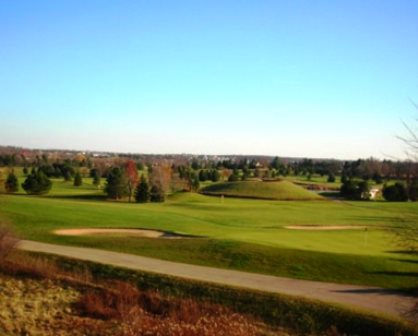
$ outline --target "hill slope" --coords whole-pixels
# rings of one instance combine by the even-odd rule
[[[255,181],[241,181],[237,182],[228,182],[212,184],[202,189],[201,193],[209,195],[222,195],[232,197],[255,198],[261,199],[284,200],[314,200],[321,199],[322,197],[290,182],[286,181],[271,182]]]

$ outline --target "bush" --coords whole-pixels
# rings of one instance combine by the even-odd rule
[[[385,184],[383,191],[383,196],[385,200],[393,202],[404,202],[408,200],[408,195],[406,186],[402,183],[398,182],[393,185],[387,186]]]
[[[49,192],[53,183],[50,180],[42,171],[38,170],[39,171],[32,171],[30,175],[28,175],[26,179],[22,185],[23,189],[29,194],[45,194]]]
[[[335,182],[336,180],[335,175],[331,173],[332,174],[329,174],[327,181],[331,183]]]

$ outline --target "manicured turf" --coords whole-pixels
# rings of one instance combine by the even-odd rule
[[[201,190],[202,193],[210,195],[221,195],[235,197],[282,200],[313,200],[322,198],[318,195],[292,183],[287,181],[272,182],[254,181],[240,181],[238,182],[223,182],[209,185]]]
[[[164,204],[132,204],[100,200],[101,192],[87,181],[82,188],[74,188],[71,183],[55,182],[51,195],[44,197],[17,195],[0,197],[0,217],[10,222],[18,234],[24,238],[56,243],[88,246],[133,253],[184,262],[301,278],[348,283],[375,285],[396,288],[409,288],[417,285],[418,258],[399,250],[392,235],[381,228],[406,225],[418,225],[418,205],[411,203],[316,201],[273,201],[212,197],[188,193],[172,195]],[[71,237],[57,236],[52,233],[53,229],[78,227],[125,227],[152,228],[202,236],[206,238],[178,240],[95,236],[87,237]],[[369,230],[317,231],[296,231],[283,228],[288,225],[314,225],[356,225],[367,226]]]

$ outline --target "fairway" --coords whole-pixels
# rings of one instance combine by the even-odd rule
[[[12,224],[17,234],[23,238],[55,243],[94,247],[149,256],[169,260],[299,278],[409,289],[416,283],[417,267],[417,258],[399,249],[392,234],[386,228],[418,223],[418,207],[413,203],[317,201],[276,201],[213,197],[190,193],[172,194],[164,204],[141,204],[104,201],[99,190],[87,182],[81,189],[60,181],[55,184],[49,196],[39,197],[22,195],[0,196],[1,217]],[[170,240],[119,235],[101,235],[65,236],[53,234],[55,230],[77,228],[133,228],[152,229],[195,236],[199,238]],[[290,230],[286,226],[347,226],[341,230]]]

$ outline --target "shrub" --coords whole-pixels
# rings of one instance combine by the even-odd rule
[[[383,196],[387,201],[396,202],[404,202],[408,200],[408,195],[406,186],[402,183],[398,182],[393,185],[387,186],[386,184],[383,189]]]
[[[331,173],[332,174],[329,174],[327,181],[331,183],[335,182],[336,180],[335,175]]]

